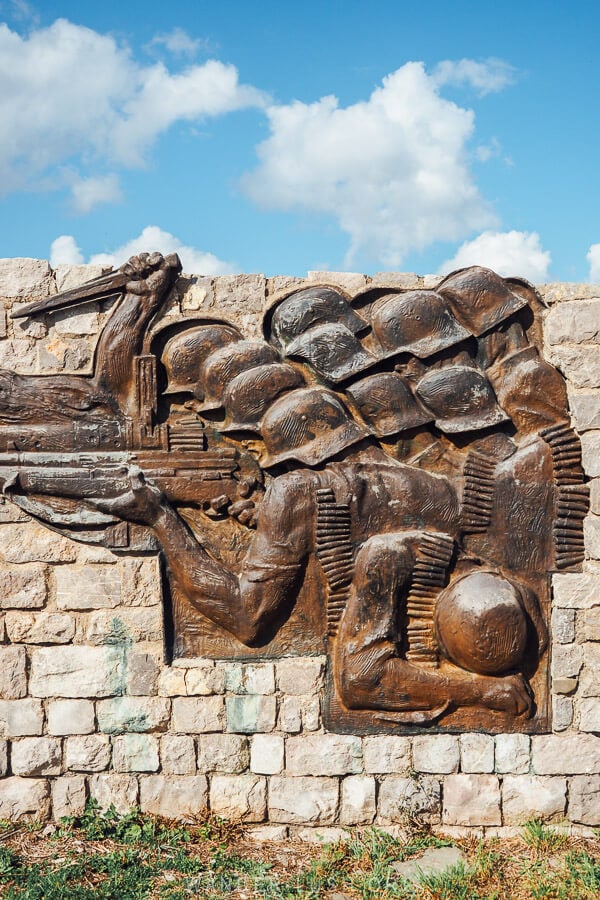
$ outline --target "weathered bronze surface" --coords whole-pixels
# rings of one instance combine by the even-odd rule
[[[325,718],[329,729],[354,732],[436,730],[543,731],[549,727],[547,628],[551,572],[577,569],[583,558],[583,522],[588,506],[579,439],[571,428],[564,379],[540,356],[539,297],[531,285],[476,266],[450,274],[434,291],[373,288],[353,298],[334,287],[317,285],[280,296],[264,316],[264,341],[249,341],[233,324],[212,319],[161,320],[161,311],[181,269],[177,256],[139,254],[119,270],[66,293],[23,308],[14,316],[37,316],[116,294],[117,302],[98,342],[92,376],[26,376],[0,371],[0,485],[7,496],[43,524],[77,540],[102,544],[120,553],[160,551],[168,581],[168,629],[171,654],[243,658],[327,652],[329,663]]]

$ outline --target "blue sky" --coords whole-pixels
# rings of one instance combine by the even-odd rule
[[[304,275],[308,269],[434,272],[478,262],[535,280],[600,280],[600,236],[597,165],[600,6],[587,2],[430,2],[420,5],[402,2],[250,2],[90,3],[2,1],[0,5],[0,185],[2,256],[53,257],[55,262],[104,261],[118,263],[128,252],[143,248],[180,249],[186,269],[210,273],[240,271]]]

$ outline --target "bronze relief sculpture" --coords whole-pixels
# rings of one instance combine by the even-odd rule
[[[583,521],[589,504],[578,437],[571,428],[564,379],[540,354],[540,298],[530,284],[476,266],[450,274],[433,291],[371,288],[354,297],[326,284],[297,289],[277,298],[264,315],[264,340],[249,340],[232,323],[213,319],[160,317],[181,268],[176,256],[140,254],[120,269],[71,291],[21,309],[12,316],[51,316],[54,310],[116,295],[116,304],[98,342],[92,376],[26,376],[0,371],[0,482],[6,496],[43,524],[77,540],[103,544],[118,553],[159,552],[166,568],[169,649],[173,655],[243,658],[326,652],[329,660],[325,718],[328,729],[354,732],[436,730],[545,731],[549,727],[547,630],[551,572],[576,569],[583,560]]]

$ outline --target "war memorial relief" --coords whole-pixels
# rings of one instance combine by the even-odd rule
[[[548,359],[541,331],[547,303],[533,284],[476,266],[456,271],[432,284],[405,286],[392,278],[353,286],[328,280],[283,284],[269,291],[250,329],[241,291],[236,308],[179,304],[189,285],[177,256],[141,253],[120,268],[33,300],[7,304],[9,333],[100,310],[101,322],[86,371],[24,372],[17,363],[0,369],[0,478],[6,522],[35,522],[65,547],[87,547],[90,559],[155,561],[160,592],[150,601],[160,610],[162,659],[154,658],[148,689],[103,686],[72,693],[56,685],[78,666],[62,671],[50,658],[60,640],[24,637],[31,694],[42,702],[116,703],[108,697],[189,697],[194,691],[161,689],[200,666],[274,671],[296,659],[318,662],[314,732],[348,741],[428,736],[456,742],[467,734],[493,747],[495,734],[516,750],[560,729],[551,681],[563,679],[562,699],[577,689],[577,663],[561,665],[564,637],[554,635],[552,579],[585,579],[584,522],[590,510],[590,490],[563,372]],[[220,731],[286,736],[282,702],[260,725],[238,727],[220,711],[211,727],[168,722],[168,714],[145,726],[124,717],[109,733],[145,732],[158,738]],[[58,565],[53,615],[90,608],[86,599],[63,601],[69,566]],[[227,692],[227,711],[249,690],[224,682],[220,689],[199,691],[199,700]],[[173,771],[157,760],[141,772],[198,778],[196,764]],[[94,636],[93,649],[118,645],[119,608],[114,608],[111,636]],[[251,821],[289,821],[267,800]],[[56,766],[12,775],[61,775],[66,770]],[[468,777],[497,779],[493,762]],[[371,773],[352,764],[345,774],[366,779]],[[304,820],[337,822],[335,811]],[[91,593],[95,574],[109,565],[87,567]],[[19,567],[7,554],[9,581]],[[530,777],[528,763],[511,777]],[[344,775],[296,770],[292,775]],[[252,772],[286,778],[260,766]],[[176,814],[176,799],[163,804]]]

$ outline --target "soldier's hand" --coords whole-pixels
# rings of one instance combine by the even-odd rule
[[[167,288],[174,280],[181,270],[181,263],[177,254],[171,254],[165,257],[160,252],[147,253],[143,252],[132,257],[120,267],[120,271],[131,277],[131,281],[126,284],[126,292],[138,295],[158,293]]]
[[[525,680],[521,675],[516,674],[503,677],[482,677],[481,682],[481,695],[482,703],[489,708],[507,712],[515,716],[525,715],[530,716],[532,711],[532,699],[531,692]]]

